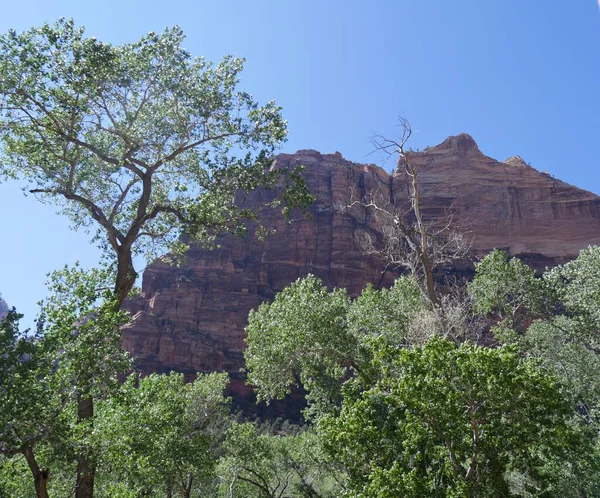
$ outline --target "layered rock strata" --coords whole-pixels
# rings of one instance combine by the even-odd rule
[[[277,156],[277,168],[304,165],[309,188],[317,196],[309,218],[298,216],[289,224],[273,211],[268,224],[277,231],[262,243],[250,235],[247,239],[223,238],[218,249],[191,248],[183,265],[179,269],[160,263],[151,264],[143,275],[142,296],[129,304],[135,318],[125,329],[124,344],[145,371],[179,371],[189,373],[226,370],[234,375],[233,389],[240,397],[252,395],[244,386],[239,372],[243,365],[244,333],[248,312],[298,278],[313,272],[331,287],[344,287],[355,296],[370,282],[378,286],[389,286],[397,274],[391,271],[383,272],[385,261],[376,255],[366,255],[360,240],[364,232],[376,233],[378,228],[369,212],[360,206],[340,210],[371,191],[401,206],[409,201],[409,180],[402,168],[392,175],[376,165],[357,164],[343,159],[340,153],[324,154],[303,149],[295,154]],[[502,162],[483,155],[470,135],[460,134],[422,152],[413,152],[411,157],[419,172],[423,213],[426,221],[439,222],[451,215],[453,223],[469,233],[474,256],[480,256],[495,248],[501,248],[538,268],[563,262],[576,256],[579,250],[591,244],[600,244],[600,197],[565,183],[531,167],[519,155]],[[250,198],[248,202],[259,204],[274,197],[274,192],[260,192]]]

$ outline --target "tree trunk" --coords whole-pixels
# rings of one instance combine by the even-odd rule
[[[134,285],[137,277],[137,274],[134,268],[131,247],[127,246],[121,246],[118,253],[117,272],[117,276],[115,284],[115,295],[117,298],[117,303],[115,306],[117,310],[121,309],[123,304]]]
[[[95,467],[92,458],[91,448],[84,446],[81,450],[78,462],[75,498],[92,498],[94,493],[94,487]],[[80,423],[93,417],[93,399],[88,396],[78,399],[78,420]]]
[[[34,478],[34,484],[37,498],[48,498],[47,488],[47,484],[49,477],[49,471],[45,469],[40,469],[35,459],[32,448],[26,448],[23,453],[30,468]]]
[[[188,476],[187,482],[184,482],[183,489],[182,488],[183,494],[183,498],[190,498],[191,494],[193,479],[193,475],[190,473]]]
[[[433,272],[433,266],[429,257],[429,246],[427,228],[424,223],[421,215],[420,206],[420,192],[419,187],[418,172],[404,152],[403,145],[400,149],[401,156],[404,160],[406,165],[407,171],[412,180],[412,190],[411,194],[412,208],[415,216],[420,237],[420,247],[418,256],[423,268],[426,291],[426,296],[429,300],[440,322],[444,335],[449,334],[448,326],[445,314],[435,289],[435,282]]]
[[[118,259],[117,276],[115,284],[115,295],[117,299],[115,306],[116,310],[120,310],[135,282],[137,275],[134,269],[131,248],[128,246],[122,246],[118,253]],[[75,498],[93,498],[94,490],[95,468],[92,451],[90,447],[84,446],[81,450],[78,462],[76,489]],[[78,421],[83,422],[89,420],[93,417],[93,398],[88,396],[78,399]]]
[[[440,305],[438,297],[435,290],[435,282],[433,273],[433,269],[426,252],[423,252],[422,255],[421,260],[425,276],[425,280],[427,295],[428,298],[434,308],[439,308]]]
[[[117,275],[114,292],[118,302],[115,303],[115,309],[120,310],[124,302],[134,285],[137,275],[134,269],[133,264],[132,252],[130,246],[123,246],[118,250]],[[75,494],[75,498],[93,498],[94,493],[95,463],[93,457],[92,449],[85,444],[81,450],[78,461],[76,489]],[[80,423],[91,420],[93,416],[93,399],[90,395],[78,398],[78,420]]]

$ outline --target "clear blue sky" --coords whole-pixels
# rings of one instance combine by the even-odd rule
[[[446,136],[466,132],[473,136],[485,154],[502,160],[517,153],[537,168],[578,186],[600,194],[598,145],[600,141],[600,11],[597,0],[510,0],[498,1],[464,0],[314,1],[258,0],[250,1],[200,0],[159,2],[150,0],[102,0],[93,2],[78,0],[0,1],[0,31],[21,30],[66,16],[87,27],[89,35],[115,43],[134,41],[144,33],[177,24],[188,34],[186,49],[215,61],[228,53],[248,58],[241,86],[262,101],[273,99],[282,105],[291,130],[284,152],[310,147],[325,153],[339,151],[347,158],[359,162],[373,162],[368,138],[373,130],[391,135],[398,112],[405,114],[417,131],[412,146],[421,148],[441,142]],[[45,273],[77,259],[89,267],[99,258],[86,233],[69,232],[68,222],[30,196],[24,197],[15,183],[0,184],[0,206],[2,233],[0,248],[0,291],[7,302],[25,313],[30,325],[36,312],[36,302],[44,296]]]

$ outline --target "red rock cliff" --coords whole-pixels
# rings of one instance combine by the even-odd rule
[[[278,231],[262,243],[251,237],[244,240],[224,238],[219,249],[191,248],[184,265],[178,269],[156,262],[143,273],[142,297],[130,304],[135,316],[125,330],[124,346],[138,358],[139,365],[147,371],[180,371],[188,373],[225,370],[237,375],[243,364],[244,330],[249,310],[268,300],[294,280],[312,273],[323,279],[327,285],[346,288],[353,294],[359,293],[369,281],[384,286],[392,283],[394,274],[382,272],[384,261],[364,255],[355,235],[370,222],[368,214],[358,206],[343,214],[333,207],[349,204],[351,188],[359,196],[374,189],[390,193],[399,203],[408,198],[408,181],[403,171],[390,175],[377,166],[358,164],[344,160],[339,153],[323,155],[310,149],[291,155],[283,154],[277,157],[278,167],[305,164],[308,184],[317,200],[310,210],[311,219],[298,218],[291,225],[273,214],[271,224]],[[600,198],[592,193],[576,188],[531,168],[518,155],[502,163],[482,154],[471,136],[463,134],[445,140],[442,144],[422,152],[413,152],[412,159],[419,170],[424,218],[431,220],[445,216],[450,209],[456,221],[471,230],[474,253],[480,255],[496,247],[523,257],[539,267],[564,261],[575,256],[582,247],[600,243]],[[256,194],[254,201],[273,197],[271,192]]]

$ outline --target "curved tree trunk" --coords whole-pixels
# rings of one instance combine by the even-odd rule
[[[125,246],[121,246],[118,253],[117,270],[117,276],[115,284],[115,295],[117,298],[117,303],[115,306],[118,311],[122,306],[135,283],[137,276],[137,274],[134,268],[131,247]]]
[[[186,481],[183,482],[182,491],[183,498],[190,498],[191,494],[192,487],[193,481],[193,476],[190,472],[187,477]]]
[[[46,469],[40,469],[34,456],[32,448],[25,448],[23,453],[33,475],[36,494],[37,498],[48,498],[47,488],[47,484],[49,477],[49,471]]]

